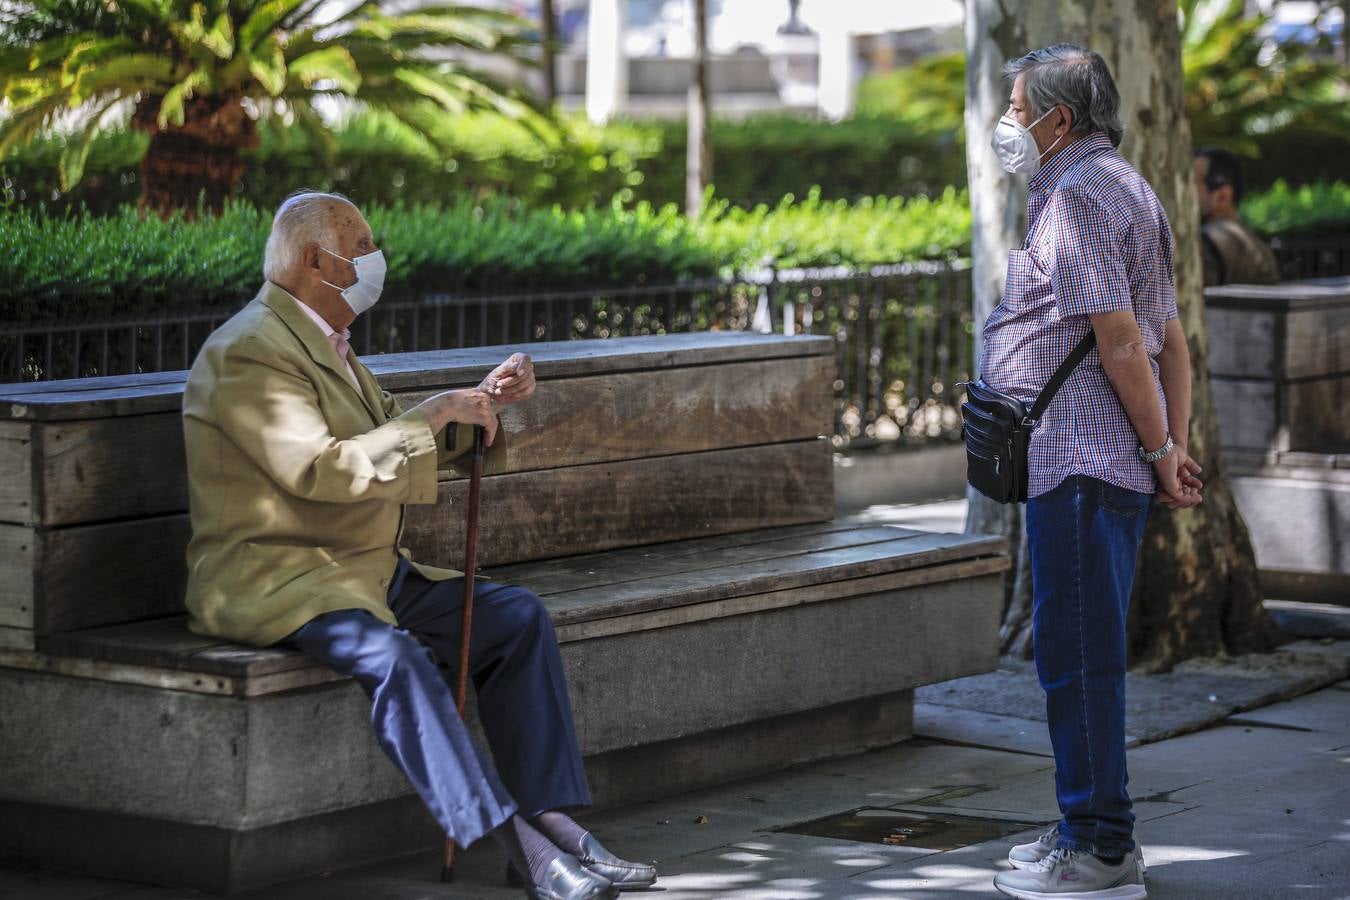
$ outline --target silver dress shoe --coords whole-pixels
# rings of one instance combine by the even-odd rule
[[[620,890],[650,887],[657,881],[657,873],[654,866],[621,859],[604,848],[594,836],[588,832],[582,838],[580,844],[581,853],[577,856],[581,865],[591,872],[602,876]]]
[[[619,893],[609,880],[583,866],[575,856],[563,854],[552,861],[547,868],[544,883],[526,886],[526,895],[533,900],[613,900]]]

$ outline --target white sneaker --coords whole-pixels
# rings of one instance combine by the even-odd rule
[[[1052,826],[1034,842],[1013,846],[1008,855],[1008,861],[1014,868],[1022,870],[1029,869],[1043,860],[1054,850],[1058,842],[1058,824]],[[1136,844],[1135,854],[1139,861],[1143,873],[1148,874],[1141,845]]]
[[[1040,862],[1027,869],[999,873],[994,880],[995,887],[1005,895],[1022,900],[1146,900],[1143,865],[1137,850],[1126,855],[1119,866],[1110,866],[1089,853],[1056,848]]]
[[[1008,862],[1015,868],[1021,870],[1029,869],[1044,860],[1055,848],[1058,842],[1058,823],[1052,826],[1034,842],[1013,846],[1008,855]]]

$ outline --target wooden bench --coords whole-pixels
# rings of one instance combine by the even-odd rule
[[[597,806],[629,803],[901,740],[909,735],[914,686],[994,668],[1006,549],[1003,539],[832,522],[832,346],[828,338],[699,334],[531,345],[540,382],[535,399],[503,415],[509,450],[505,468],[483,479],[480,555],[488,578],[526,585],[541,595],[555,617]],[[368,700],[354,683],[290,651],[243,647],[189,634],[181,610],[188,522],[179,408],[184,372],[0,387],[0,758],[0,856],[105,875],[227,892],[437,844],[437,829],[368,732]],[[503,348],[375,356],[370,367],[407,405],[436,390],[476,383]],[[454,565],[462,550],[464,478],[447,470],[436,507],[410,507],[406,543],[418,559]]]

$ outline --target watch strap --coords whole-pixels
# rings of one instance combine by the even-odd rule
[[[1152,463],[1162,459],[1172,452],[1175,446],[1175,442],[1169,431],[1164,444],[1156,450],[1152,451],[1147,451],[1141,443],[1139,449],[1139,454],[1142,460],[1147,463]]]

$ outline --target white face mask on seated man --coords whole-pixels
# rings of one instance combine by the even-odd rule
[[[350,286],[343,288],[325,281],[323,283],[339,291],[345,301],[356,315],[360,315],[374,306],[380,298],[387,269],[387,264],[381,249],[350,259],[321,247],[324,251],[338,258],[352,263],[356,271],[356,281]]]

